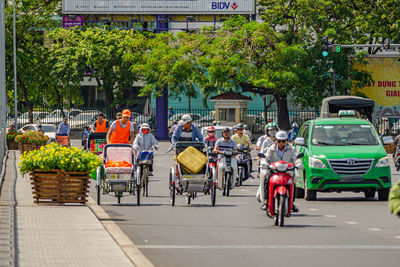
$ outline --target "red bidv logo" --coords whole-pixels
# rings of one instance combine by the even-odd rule
[[[235,10],[238,8],[238,4],[236,2],[232,2],[234,3],[230,6]]]

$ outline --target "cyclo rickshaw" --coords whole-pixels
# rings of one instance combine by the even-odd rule
[[[125,193],[137,196],[137,205],[140,206],[140,188],[141,190],[140,177],[135,180],[134,155],[133,149],[131,144],[108,144],[104,147],[103,156],[103,165],[97,169],[97,202],[100,206],[100,199],[102,194],[107,194],[114,193],[114,196],[118,198],[118,204],[121,200]],[[110,162],[121,163],[120,165],[110,165]]]
[[[89,152],[98,156],[102,154],[105,146],[106,144],[106,139],[107,133],[98,133],[94,132],[89,134],[86,141],[86,147]]]
[[[185,194],[187,204],[190,204],[192,199],[196,198],[198,193],[211,194],[211,205],[215,207],[216,197],[216,177],[215,172],[210,169],[208,162],[208,150],[205,143],[188,141],[178,141],[175,145],[174,165],[170,168],[169,185],[171,201],[171,205],[174,206],[175,204],[176,195],[181,195]],[[205,156],[200,159],[195,157],[182,159],[182,153],[187,149],[197,150]],[[188,165],[193,166],[200,170],[197,172],[188,171]],[[185,165],[182,163],[190,161],[190,164]]]

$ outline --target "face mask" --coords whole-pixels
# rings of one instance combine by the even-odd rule
[[[212,138],[215,137],[215,133],[214,132],[210,132],[209,131],[208,136]]]
[[[276,132],[275,130],[270,130],[269,133],[270,136],[275,136]]]
[[[148,134],[149,132],[149,130],[147,129],[143,129],[142,132],[144,134]]]

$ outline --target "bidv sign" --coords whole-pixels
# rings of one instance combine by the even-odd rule
[[[232,9],[230,10],[235,10],[240,6],[235,2],[212,2],[212,9],[215,10],[227,10]]]

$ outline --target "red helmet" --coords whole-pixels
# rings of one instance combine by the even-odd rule
[[[215,132],[215,128],[213,126],[209,126],[207,129],[207,132]]]

